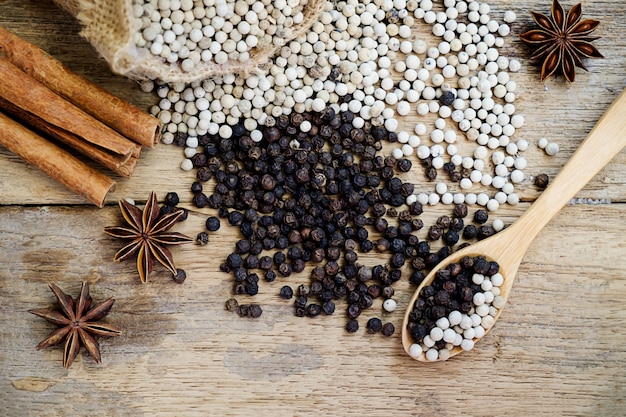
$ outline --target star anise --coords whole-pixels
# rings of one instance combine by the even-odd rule
[[[177,271],[172,254],[164,245],[171,245],[187,243],[194,239],[177,232],[168,232],[184,213],[181,209],[170,213],[161,214],[155,192],[151,192],[143,211],[134,205],[124,200],[118,201],[123,217],[131,227],[105,227],[104,232],[112,236],[125,239],[132,239],[129,243],[117,252],[114,257],[114,261],[118,262],[126,260],[137,254],[137,267],[141,281],[145,283],[153,270],[155,259],[169,270],[175,276]]]
[[[521,40],[537,49],[530,58],[543,60],[541,75],[541,81],[556,73],[562,73],[568,82],[574,82],[575,78],[576,67],[587,70],[582,58],[603,58],[603,56],[590,42],[600,38],[588,36],[598,27],[599,21],[590,19],[581,20],[582,8],[580,3],[574,6],[566,13],[558,0],[554,0],[551,9],[551,18],[541,13],[531,11],[532,18],[539,27],[520,35]]]
[[[37,350],[57,344],[65,340],[63,360],[63,367],[68,368],[76,357],[82,344],[97,363],[101,363],[101,357],[98,340],[93,336],[118,336],[122,333],[119,328],[107,323],[99,321],[108,314],[115,301],[114,299],[110,298],[101,303],[92,305],[92,299],[89,293],[89,287],[87,282],[83,282],[79,297],[76,301],[70,296],[64,293],[60,288],[53,284],[49,284],[59,303],[60,309],[53,308],[29,310],[29,312],[45,319],[50,322],[61,326],[36,346]]]

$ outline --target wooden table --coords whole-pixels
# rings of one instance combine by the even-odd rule
[[[391,338],[364,333],[346,334],[342,304],[334,316],[305,319],[294,317],[292,303],[276,296],[282,282],[262,283],[260,294],[251,300],[263,304],[264,314],[257,320],[242,319],[223,308],[231,290],[231,278],[217,267],[232,248],[238,233],[225,225],[206,246],[188,245],[174,249],[176,262],[189,273],[184,285],[176,285],[161,267],[144,286],[138,281],[133,262],[114,264],[111,259],[121,243],[103,234],[101,228],[120,223],[116,201],[127,196],[143,202],[151,189],[162,199],[167,191],[177,191],[191,215],[175,229],[195,237],[212,210],[192,208],[189,188],[194,176],[179,169],[182,149],[163,145],[144,153],[133,179],[121,180],[104,209],[96,209],[6,151],[0,148],[0,354],[0,414],[8,416],[111,415],[381,415],[446,416],[467,415],[622,416],[626,407],[626,151],[617,156],[542,232],[525,257],[508,304],[494,330],[471,351],[446,363],[424,364],[411,360],[402,350],[399,331]],[[588,61],[590,72],[578,71],[576,84],[566,85],[561,78],[540,83],[537,68],[527,60],[528,53],[514,36],[507,38],[506,54],[522,59],[523,70],[514,76],[519,86],[517,106],[528,122],[517,137],[529,140],[527,175],[556,174],[599,117],[625,85],[626,13],[620,2],[583,2],[584,15],[601,20],[596,44],[607,59]],[[4,0],[0,2],[0,24],[53,54],[76,72],[146,109],[156,99],[141,92],[134,82],[115,75],[80,36],[78,23],[47,0]],[[108,319],[124,329],[122,337],[101,340],[103,363],[98,366],[83,350],[69,370],[61,366],[61,348],[33,349],[54,327],[26,311],[49,306],[55,301],[46,284],[53,282],[75,296],[83,279],[90,282],[95,300],[113,297],[117,300]],[[512,33],[519,34],[530,24],[528,9],[549,11],[548,0],[492,1],[491,6],[499,14],[510,8],[519,16]],[[516,207],[504,207],[493,216],[512,223],[539,194],[528,178],[519,189],[524,201]],[[392,314],[380,314],[380,303],[367,312],[399,325],[412,290],[404,280],[396,287],[399,310]],[[548,158],[535,144],[541,136],[560,144],[561,152]],[[428,208],[423,218],[426,225],[451,209],[442,205]],[[283,281],[295,286],[308,280],[306,273]],[[432,186],[416,171],[411,179],[424,188]],[[374,255],[361,258],[364,263],[377,261]]]

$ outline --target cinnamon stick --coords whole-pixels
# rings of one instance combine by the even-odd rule
[[[33,129],[38,133],[42,133],[59,141],[107,168],[114,172],[127,178],[131,177],[141,151],[141,145],[132,142],[132,152],[126,155],[118,155],[107,150],[93,145],[83,140],[72,133],[47,123],[35,115],[25,111],[0,97],[0,107],[10,114],[17,120]]]
[[[62,184],[75,193],[81,195],[100,208],[104,206],[107,194],[115,189],[116,184],[113,180],[93,169],[52,143],[31,131],[5,114],[0,111],[0,144],[29,163],[35,166],[52,178]]]
[[[121,99],[83,78],[66,67],[60,62],[36,46],[31,44],[4,28],[0,26],[0,55],[4,54],[12,63],[35,79],[105,124],[129,139],[148,147],[153,147],[158,141],[160,137],[162,124],[160,120],[141,110],[127,101]]]
[[[0,106],[4,107],[6,111],[10,111],[17,107],[22,111],[28,113],[41,122],[65,131],[87,141],[96,146],[121,156],[127,157],[133,152],[133,142],[127,139],[61,97],[16,67],[12,63],[0,56],[0,102]]]

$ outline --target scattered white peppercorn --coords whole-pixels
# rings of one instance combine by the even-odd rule
[[[388,312],[392,312],[396,310],[397,306],[397,305],[396,301],[390,298],[388,299],[387,299],[383,302],[383,306],[384,310]]]
[[[549,142],[545,147],[545,153],[550,156],[554,156],[555,155],[559,152],[559,148],[558,144],[553,142]]]

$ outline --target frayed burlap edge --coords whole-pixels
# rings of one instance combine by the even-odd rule
[[[227,74],[240,74],[244,76],[261,72],[260,66],[268,61],[281,47],[297,37],[311,26],[325,7],[326,0],[309,0],[305,8],[303,22],[290,28],[290,36],[282,40],[282,45],[270,45],[260,48],[256,48],[251,51],[249,60],[242,62],[228,62],[222,65],[214,63],[200,63],[191,72],[184,72],[177,63],[171,64],[160,58],[153,55],[146,49],[137,47],[134,42],[134,37],[140,27],[140,21],[132,16],[132,0],[53,0],[61,7],[76,17],[82,28],[81,33],[107,62],[113,72],[137,80],[147,79],[160,80],[169,83],[183,82],[187,83]]]

